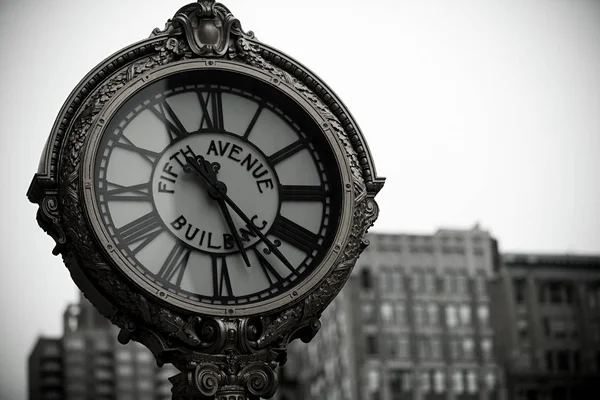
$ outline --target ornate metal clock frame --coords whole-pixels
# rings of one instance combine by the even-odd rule
[[[244,32],[239,22],[225,6],[212,0],[199,0],[180,9],[163,30],[155,29],[149,38],[121,50],[98,65],[75,88],[59,113],[27,195],[30,201],[39,204],[37,223],[57,242],[53,254],[61,254],[76,284],[99,311],[120,328],[119,340],[123,343],[134,340],[144,344],[154,353],[158,364],[172,363],[182,372],[171,378],[174,399],[254,399],[272,397],[277,389],[276,366],[285,363],[287,343],[296,338],[308,343],[319,330],[321,313],[343,287],[358,257],[367,244],[364,236],[379,214],[374,198],[383,185],[384,179],[376,176],[373,161],[364,138],[349,111],[324,82],[292,58],[258,41],[252,32]],[[307,284],[269,307],[238,313],[234,306],[223,312],[191,312],[160,300],[166,293],[152,296],[138,288],[111,264],[106,254],[112,247],[94,238],[85,204],[91,185],[84,161],[86,144],[105,123],[102,117],[111,99],[151,78],[152,74],[166,69],[215,68],[235,70],[238,66],[261,76],[290,95],[311,106],[324,134],[338,145],[338,155],[344,160],[346,175],[343,190],[345,212],[340,217],[338,233],[329,253]]]

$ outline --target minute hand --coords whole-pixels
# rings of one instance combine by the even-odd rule
[[[296,273],[295,269],[277,248],[254,224],[238,206],[231,199],[226,193],[222,193],[223,198],[226,203],[237,213],[248,226],[251,229],[264,241],[266,245],[284,264],[284,265],[294,273]]]
[[[275,254],[292,273],[298,273],[295,269],[271,241],[263,234],[237,205],[227,194],[227,186],[222,182],[216,179],[216,173],[209,168],[210,163],[207,165],[204,158],[199,156],[195,158],[189,157],[187,160],[192,167],[204,180],[207,185],[219,194],[213,193],[224,200],[233,210],[247,225],[250,229],[254,231],[271,251],[271,252]]]

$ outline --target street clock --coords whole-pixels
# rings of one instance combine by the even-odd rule
[[[212,1],[199,1],[181,8],[162,30],[156,29],[149,38],[119,51],[92,70],[71,93],[56,120],[27,196],[39,205],[38,222],[57,242],[54,254],[61,254],[76,284],[100,312],[121,328],[119,339],[124,343],[132,339],[147,345],[160,363],[173,363],[182,373],[172,378],[174,398],[253,398],[273,396],[277,387],[275,367],[285,361],[286,345],[295,338],[310,341],[319,328],[319,315],[342,288],[366,243],[365,234],[379,213],[374,197],[385,181],[377,176],[366,142],[349,111],[325,83],[298,62],[255,39],[223,5]]]

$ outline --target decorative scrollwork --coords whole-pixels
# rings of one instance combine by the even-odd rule
[[[62,253],[69,268],[79,268],[88,280],[119,312],[103,314],[121,328],[119,340],[124,343],[130,340],[140,341],[150,348],[159,363],[170,362],[183,372],[171,378],[174,399],[209,398],[225,399],[268,398],[274,394],[277,386],[275,367],[285,361],[288,341],[298,338],[309,342],[320,329],[319,315],[344,286],[358,257],[367,244],[366,233],[377,217],[378,209],[373,197],[383,184],[383,179],[375,177],[373,163],[362,136],[345,107],[320,80],[292,59],[255,40],[252,32],[243,32],[240,23],[225,6],[212,0],[202,0],[179,9],[162,31],[156,29],[146,42],[131,46],[95,69],[76,89],[63,108],[54,127],[43,164],[46,172],[35,178],[29,192],[30,200],[39,203],[38,222],[56,241],[55,254]],[[337,261],[320,282],[286,308],[252,317],[233,318],[233,312],[226,317],[189,315],[141,292],[107,261],[106,254],[115,249],[94,239],[82,205],[82,194],[86,183],[81,180],[82,154],[91,130],[104,107],[129,84],[163,66],[198,57],[218,57],[270,74],[273,83],[285,85],[319,114],[324,129],[346,158],[352,176],[345,190],[352,195],[352,222],[344,241],[339,244]],[[90,296],[93,305],[100,303]]]
[[[66,236],[59,222],[59,205],[56,195],[48,195],[43,197],[37,216],[38,225],[55,240],[56,246],[53,250],[53,254],[56,255],[60,253],[62,248],[66,243]]]
[[[248,392],[257,397],[269,398],[274,395],[277,387],[277,377],[273,368],[261,363],[255,363],[245,366],[239,373],[240,384],[245,385]]]
[[[203,396],[210,397],[214,396],[222,382],[226,380],[224,373],[219,368],[219,367],[213,364],[201,364],[197,366],[195,374],[195,384],[197,389]]]
[[[222,4],[211,0],[201,0],[194,4],[190,4],[180,9],[167,23],[164,30],[154,29],[152,36],[167,34],[171,36],[180,35],[184,36],[188,46],[193,54],[200,57],[222,57],[227,53],[236,38],[241,37],[252,39],[254,35],[252,31],[244,32],[238,19],[233,16],[229,9]]]

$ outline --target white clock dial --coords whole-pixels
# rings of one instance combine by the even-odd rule
[[[289,290],[309,275],[320,262],[336,229],[339,199],[333,194],[339,179],[330,152],[311,137],[309,120],[296,109],[290,114],[266,93],[246,92],[227,81],[227,85],[180,84],[177,79],[165,79],[149,86],[125,102],[107,126],[96,154],[95,173],[96,198],[102,223],[129,268],[142,274],[150,285],[158,286],[187,301],[220,305],[245,304],[258,302]]]

